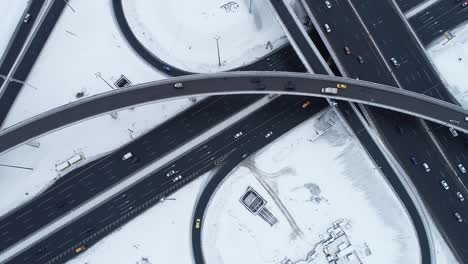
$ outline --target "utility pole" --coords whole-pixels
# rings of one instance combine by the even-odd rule
[[[251,15],[252,9],[252,0],[250,0],[249,5],[249,12]]]
[[[95,76],[98,78],[99,78],[107,84],[111,89],[112,90],[114,89],[113,86],[108,83],[102,76],[101,72],[97,72],[96,74],[95,72]]]
[[[220,36],[216,36],[214,39],[216,40],[217,47],[218,61],[218,66],[221,66],[220,53],[219,46],[219,42]]]
[[[68,0],[64,0],[64,1],[73,12],[75,12],[75,11],[71,5],[69,4]]]
[[[0,164],[0,166],[14,168],[27,170],[31,170],[31,171],[35,169],[28,167],[16,166],[14,165]]]

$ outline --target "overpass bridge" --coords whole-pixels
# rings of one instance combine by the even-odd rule
[[[51,132],[84,120],[114,111],[154,102],[200,95],[253,94],[274,94],[301,95],[328,98],[371,105],[400,112],[428,120],[468,133],[468,110],[453,104],[413,92],[375,83],[345,78],[305,73],[273,72],[230,72],[228,73],[204,74],[185,76],[141,84],[119,90],[115,90],[93,96],[47,111],[0,131],[0,154],[36,138]],[[322,88],[336,88],[340,86],[337,94],[327,94],[322,92]],[[175,88],[177,82],[183,84],[183,88]]]

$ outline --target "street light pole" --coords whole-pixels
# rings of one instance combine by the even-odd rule
[[[219,42],[220,36],[216,36],[215,38],[217,46],[218,61],[218,65],[221,66],[220,53],[219,46]]]
[[[0,166],[5,167],[20,169],[29,170],[34,170],[33,168],[27,167],[19,166],[4,164],[0,164]]]
[[[249,5],[249,13],[251,13],[252,9],[252,0],[250,0]]]

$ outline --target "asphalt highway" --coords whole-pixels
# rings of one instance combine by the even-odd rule
[[[228,99],[224,96],[211,97],[182,112],[144,135],[134,140],[130,145],[124,146],[118,150],[84,167],[72,171],[60,179],[33,200],[0,219],[0,252],[4,250],[56,219],[113,185],[165,155],[172,150],[182,145],[203,132],[261,98],[261,96],[238,95]],[[137,162],[122,160],[123,155],[128,152],[139,153]]]
[[[409,19],[409,22],[417,34],[423,45],[427,46],[433,41],[441,37],[443,37],[446,32],[451,30],[468,20],[468,8],[461,7],[462,1],[458,2],[449,0],[447,1],[439,1],[420,12]]]
[[[455,241],[459,238],[457,229],[463,228],[455,225],[454,212],[462,210],[462,203],[456,199],[455,192],[459,191],[466,193],[451,170],[446,165],[440,153],[419,122],[408,116],[379,109],[371,108],[370,112],[380,133],[388,146],[396,156],[409,175],[432,212],[440,221],[438,226],[443,226],[445,232]],[[396,85],[384,63],[348,4],[344,2],[333,1],[333,9],[327,9],[320,4],[307,0],[317,20],[321,23],[332,23],[332,32],[327,34],[327,39],[347,71],[350,75],[362,79],[394,86]],[[370,1],[354,1],[356,6],[366,10],[358,13],[364,18],[370,19],[367,25],[379,46],[383,48],[384,55],[397,57],[397,53],[407,53],[413,56],[410,61],[399,59],[402,65],[392,70],[404,87],[415,91],[432,95],[440,95],[445,99],[450,98],[436,74],[424,58],[420,58],[419,51],[409,37],[395,32],[401,23],[396,22],[390,23],[385,18],[391,7],[375,7],[381,4]],[[456,162],[465,157],[462,152],[467,151],[463,141],[448,139],[449,131],[442,127],[437,127],[434,133],[438,133],[438,140],[447,148],[461,157]],[[440,180],[446,180],[451,187],[450,191],[445,191],[440,184]],[[432,172],[426,173],[421,166],[422,162],[428,162]],[[360,64],[356,59],[358,55],[363,57],[364,63]],[[344,52],[345,45],[351,50],[349,56]],[[410,157],[415,157],[418,164],[411,163]],[[392,15],[393,20],[400,20],[398,16]],[[431,181],[427,181],[428,174],[433,176]],[[423,89],[429,85],[433,89]],[[458,249],[462,251],[460,243]]]
[[[32,0],[28,5],[25,11],[20,19],[16,28],[12,36],[7,48],[4,53],[0,61],[0,76],[7,76],[11,70],[13,66],[15,61],[24,45],[29,34],[37,18],[40,11],[44,4],[45,0]],[[29,13],[30,15],[28,22],[24,22],[24,16]],[[4,84],[4,79],[0,77],[0,87]]]
[[[57,1],[53,1],[52,5],[47,13],[45,18],[40,25],[26,52],[16,68],[12,78],[18,80],[24,81],[26,79],[40,54],[40,53],[53,29],[64,9],[67,1],[55,0]],[[9,111],[21,90],[23,86],[23,84],[16,82],[10,82],[2,92],[0,96],[0,127],[4,122]],[[23,30],[24,30],[18,40],[24,42],[26,32],[29,32],[34,18],[35,16],[31,15],[31,22],[25,25]],[[7,66],[13,63],[17,56],[19,51],[15,49],[11,51],[13,56],[7,58],[5,62]],[[41,4],[41,1],[35,1],[39,3],[33,3],[34,7],[33,12],[38,13],[38,4]],[[21,47],[22,47],[22,43],[16,43]]]
[[[400,199],[404,204],[414,224],[421,250],[421,258],[424,263],[430,263],[431,259],[430,241],[427,234],[420,215],[407,191],[382,152],[363,125],[354,111],[351,104],[345,103],[339,103],[337,108],[361,143],[385,176]],[[350,66],[349,71],[350,75],[356,78],[360,75],[364,76],[369,73],[368,70],[360,69],[360,65],[369,57],[373,56],[369,41],[364,38],[360,38],[358,34],[354,36],[358,38],[358,42],[364,47],[360,50],[366,52],[351,55],[352,59],[347,61],[347,66]],[[193,249],[195,258],[199,263],[203,263],[200,236],[199,232],[195,232],[192,236]],[[390,82],[391,78],[383,67],[383,63],[376,60],[377,65],[373,69],[373,73],[381,80],[386,80]],[[317,7],[327,18],[334,17],[330,13],[326,5],[318,2],[304,1],[303,3],[307,6]],[[300,39],[304,37],[299,30],[289,30],[298,26],[297,24],[283,22],[292,37]],[[312,66],[313,70],[318,73],[327,74],[327,70],[323,64],[319,63],[315,60],[308,62]],[[314,53],[310,44],[305,41],[300,41],[295,44],[299,46],[300,52],[307,53]],[[324,34],[329,34],[338,35],[342,34],[346,35],[349,32],[340,32],[341,28],[337,27],[338,31],[335,31],[333,21],[328,21],[331,31]],[[291,20],[289,12],[277,8],[276,13],[284,20]],[[329,56],[326,45],[315,39],[316,45],[320,48],[323,56]],[[197,207],[199,218],[207,204],[202,201]],[[201,196],[211,196],[210,189],[207,189]],[[332,6],[336,5],[333,2]],[[353,22],[352,20],[347,22]],[[353,26],[352,24],[347,26]]]
[[[323,68],[322,64],[319,58],[311,48],[303,48],[306,47],[310,47],[309,43],[308,36],[303,34],[301,30],[295,22],[293,17],[287,8],[283,0],[270,0],[270,2],[278,16],[281,17],[281,22],[287,29],[288,34],[293,35],[295,44],[300,50],[301,54],[308,63],[313,69],[319,69]],[[322,74],[327,74],[325,70],[324,72],[319,72]]]
[[[57,231],[22,253],[5,263],[62,263],[76,255],[74,249],[82,245],[89,247],[116,228],[130,220],[159,201],[162,197],[166,197],[189,182],[220,164],[238,150],[242,151],[246,147],[250,152],[244,151],[243,154],[255,151],[261,148],[273,140],[309,118],[328,105],[324,100],[318,99],[295,97],[281,97],[281,101],[277,99],[255,112],[189,152],[158,170],[126,191],[119,194],[74,222]],[[264,135],[272,130],[273,136],[268,138]],[[235,138],[234,135],[242,131],[242,136]],[[147,150],[142,149],[139,155],[143,155]],[[307,107],[303,106],[306,101],[311,102]],[[168,176],[171,171],[176,172]]]

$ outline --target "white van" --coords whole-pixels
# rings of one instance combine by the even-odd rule
[[[127,160],[133,156],[134,155],[130,152],[126,153],[122,158],[122,160]]]

